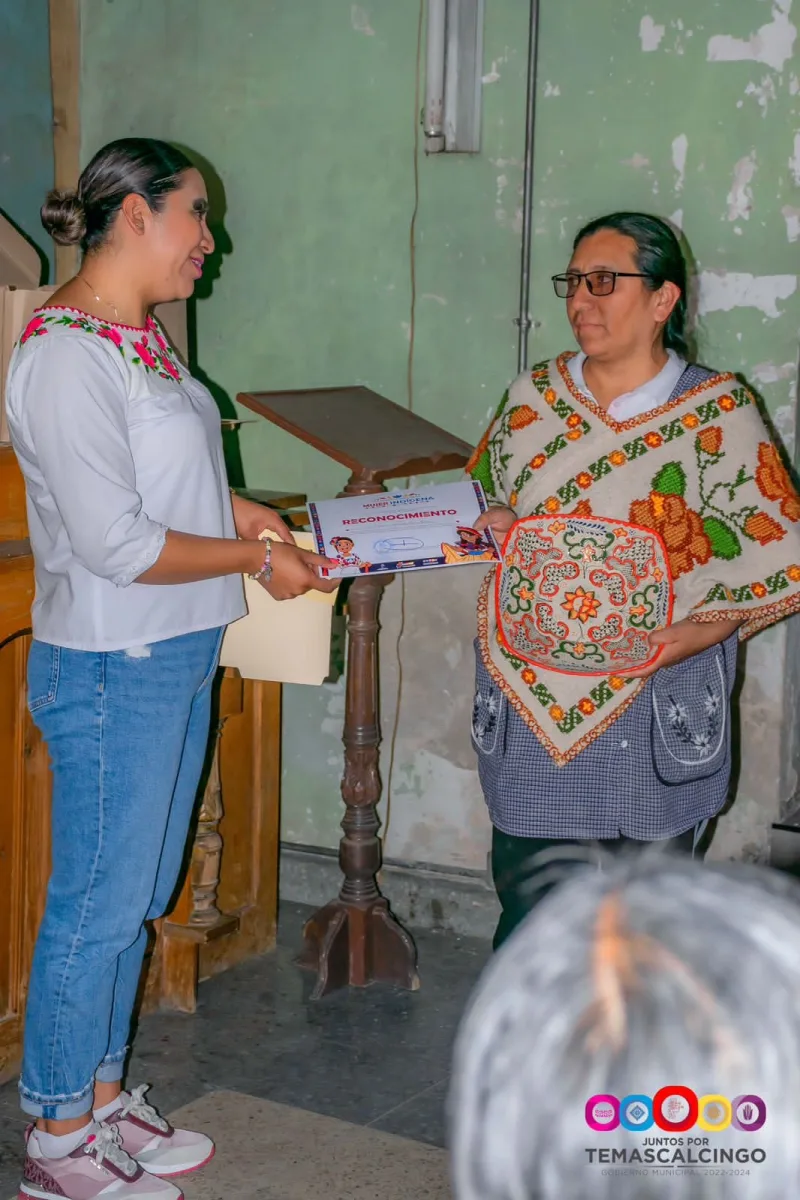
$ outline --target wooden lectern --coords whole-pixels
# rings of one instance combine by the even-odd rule
[[[312,997],[316,999],[340,987],[386,982],[417,989],[416,948],[409,934],[390,913],[375,881],[382,862],[377,805],[382,790],[377,761],[380,738],[378,705],[378,611],[382,590],[394,577],[365,575],[352,579],[347,596],[348,640],[344,734],[344,772],[341,788],[345,809],[339,859],[344,878],[339,896],[316,912],[305,925],[300,965],[318,971]],[[382,492],[385,481],[462,468],[473,449],[466,443],[364,386],[287,392],[242,393],[237,401],[352,470],[343,495],[361,495]]]

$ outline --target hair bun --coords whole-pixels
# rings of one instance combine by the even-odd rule
[[[41,218],[43,226],[55,242],[61,245],[78,245],[86,235],[87,224],[84,203],[75,191],[54,190],[49,193],[45,202],[41,209]]]

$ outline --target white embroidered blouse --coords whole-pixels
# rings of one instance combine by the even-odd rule
[[[70,649],[110,652],[228,624],[246,612],[241,576],[236,575],[177,585],[141,585],[134,581],[158,559],[168,529],[208,537],[236,537],[223,455],[219,412],[209,392],[187,372],[152,316],[144,329],[108,323],[72,308],[44,307],[33,316],[12,355],[7,384],[7,414],[12,441],[26,482],[29,531],[35,563],[36,592],[33,610],[33,633],[37,639]]]

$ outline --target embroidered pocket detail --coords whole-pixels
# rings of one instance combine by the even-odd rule
[[[713,648],[675,667],[655,673],[652,692],[652,743],[654,764],[657,774],[666,784],[679,784],[702,780],[714,774],[728,762],[729,728],[729,698],[732,682],[727,679],[725,657],[722,647]]]
[[[502,749],[504,737],[505,713],[507,702],[487,671],[476,642],[476,678],[471,721],[471,733],[473,744],[480,754],[488,756],[494,755],[499,745]]]

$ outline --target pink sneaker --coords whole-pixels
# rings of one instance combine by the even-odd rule
[[[150,1175],[123,1150],[117,1130],[101,1123],[84,1143],[66,1157],[54,1159],[42,1155],[34,1128],[28,1132],[27,1151],[18,1200],[53,1200],[57,1196],[69,1200],[94,1200],[101,1197],[117,1200],[183,1200],[183,1193],[174,1185]]]
[[[143,1085],[128,1093],[121,1093],[121,1107],[105,1119],[118,1129],[123,1149],[146,1171],[155,1176],[168,1177],[190,1173],[206,1165],[214,1157],[215,1147],[210,1138],[200,1133],[174,1128],[143,1098],[148,1086]]]

